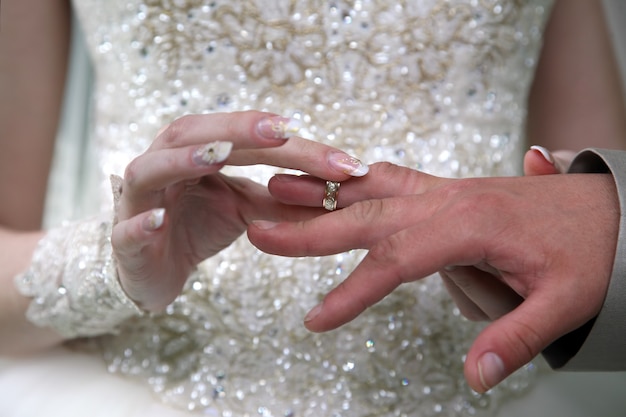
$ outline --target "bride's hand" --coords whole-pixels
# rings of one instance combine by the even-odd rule
[[[148,150],[129,164],[126,170],[118,210],[118,222],[113,230],[112,241],[121,284],[128,296],[145,309],[151,311],[161,310],[177,296],[190,273],[199,262],[215,254],[232,243],[244,231],[251,220],[261,218],[279,221],[309,218],[320,210],[285,205],[276,201],[264,187],[248,179],[229,177],[218,172],[225,164],[234,165],[265,164],[300,170],[330,180],[345,180],[351,175],[362,175],[368,170],[360,162],[333,148],[296,137],[286,140],[292,133],[295,121],[266,113],[250,111],[236,113],[184,116],[163,129]]]
[[[561,174],[566,173],[577,152],[566,150],[561,150],[551,151],[541,146],[532,146],[526,153],[524,157],[524,174],[528,176],[555,174]]]
[[[619,219],[619,206],[612,176],[601,174],[540,175],[529,177],[483,178],[452,180],[435,177],[389,164],[373,164],[367,176],[346,181],[340,185],[339,210],[313,219],[291,223],[254,222],[248,229],[248,237],[259,248],[270,253],[289,256],[322,256],[362,247],[370,251],[345,281],[327,295],[322,303],[306,315],[305,326],[314,331],[326,331],[346,323],[383,298],[401,284],[417,280],[447,268],[472,272],[471,281],[497,287],[492,293],[511,287],[518,296],[509,300],[512,311],[494,311],[490,313],[499,318],[489,324],[473,343],[465,363],[465,375],[472,388],[483,393],[530,360],[556,339],[581,326],[599,313],[607,290],[614,257]],[[268,184],[273,195],[285,203],[316,206],[324,191],[323,181],[309,177],[291,178],[280,176]],[[478,294],[490,293],[481,289]]]

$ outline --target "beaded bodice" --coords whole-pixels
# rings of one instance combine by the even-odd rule
[[[526,96],[539,50],[543,26],[551,0],[356,0],[350,1],[262,0],[74,0],[96,70],[94,138],[101,163],[103,205],[109,202],[106,179],[110,173],[121,173],[128,162],[145,149],[161,126],[184,114],[259,108],[304,120],[302,136],[332,144],[368,162],[387,160],[443,176],[512,175],[519,171],[524,140],[523,129]],[[462,377],[463,355],[479,327],[462,320],[436,277],[401,288],[351,324],[329,334],[309,334],[301,324],[302,315],[357,264],[360,252],[315,259],[287,259],[260,254],[242,238],[221,254],[201,265],[181,296],[164,314],[128,323],[120,335],[107,339],[104,346],[111,370],[144,378],[166,401],[191,410],[223,416],[367,416],[464,415],[475,409],[491,407],[504,392],[521,390],[528,380],[528,370],[510,381],[506,387],[481,397],[468,390]],[[244,175],[263,181],[273,172],[269,167],[248,167]]]

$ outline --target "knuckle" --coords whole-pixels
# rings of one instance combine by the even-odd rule
[[[126,166],[124,174],[124,192],[132,191],[136,186],[138,182],[138,158],[133,160]]]
[[[389,162],[381,162],[376,164],[376,176],[380,178],[387,184],[401,184],[402,194],[410,193],[419,188],[420,187],[416,187],[416,182],[420,176],[416,176],[414,171],[408,168],[399,166]]]
[[[420,194],[435,188],[438,184],[451,182],[455,183],[462,180],[451,181],[450,179],[444,179],[406,167],[393,164],[389,162],[378,162],[370,166],[370,170],[374,173],[376,177],[386,184],[393,184],[394,195],[403,194],[401,195]]]
[[[397,172],[401,170],[399,166],[390,162],[378,162],[371,165],[370,169],[376,172],[376,176],[381,176],[386,178],[391,177],[395,178]]]
[[[399,257],[399,248],[401,243],[396,235],[391,235],[373,245],[368,254],[371,260],[378,264],[389,265],[398,265]]]
[[[353,204],[350,208],[351,214],[355,220],[355,221],[359,223],[368,224],[363,222],[369,222],[373,221],[383,215],[385,209],[385,205],[383,200],[365,200]]]
[[[374,171],[377,178],[379,178],[384,184],[394,184],[395,195],[399,193],[403,195],[412,194],[422,192],[425,188],[426,178],[433,178],[428,175],[423,173],[419,173],[412,169],[404,167],[388,162],[378,162],[380,163],[373,164],[370,169]]]
[[[242,136],[240,133],[245,120],[241,118],[241,113],[231,113],[225,115],[222,119],[222,128],[226,137],[231,138],[236,138]]]
[[[475,181],[458,180],[442,188],[441,205],[451,212],[448,213],[450,218],[459,220],[461,225],[466,225],[477,230],[476,227],[484,226],[484,223],[493,224],[494,221],[499,220],[507,213],[506,206],[506,197],[496,190],[484,187],[475,186]]]
[[[544,338],[531,326],[521,321],[517,320],[514,326],[510,326],[509,331],[507,334],[509,345],[513,352],[517,352],[516,360],[518,360],[517,366],[521,366],[530,361],[546,344]]]
[[[473,179],[462,179],[460,180],[455,180],[447,183],[439,188],[439,192],[442,196],[444,201],[448,201],[461,202],[470,201],[476,193],[477,188]]]
[[[165,128],[163,132],[159,135],[155,141],[155,143],[165,147],[175,147],[183,133],[188,129],[190,124],[193,123],[194,117],[193,115],[185,115],[175,120]]]
[[[286,245],[285,249],[290,254],[292,254],[305,256],[323,251],[321,245],[316,241],[312,239],[298,239],[291,245]],[[310,236],[310,222],[305,220],[303,221],[298,221],[293,223],[293,235],[300,236]]]

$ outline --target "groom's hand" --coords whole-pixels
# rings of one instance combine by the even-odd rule
[[[531,177],[494,178],[454,180],[439,178],[388,164],[374,164],[367,176],[346,181],[340,187],[339,210],[307,221],[288,223],[255,222],[248,229],[248,237],[259,248],[270,253],[291,256],[316,256],[333,254],[357,248],[369,249],[368,253],[359,266],[315,308],[305,317],[305,324],[311,331],[327,331],[350,321],[401,285],[446,269],[471,268],[489,285],[502,289],[511,289],[515,298],[510,299],[512,310],[494,321],[478,336],[468,353],[465,368],[466,377],[472,388],[480,392],[486,391],[529,361],[557,338],[579,327],[598,314],[606,294],[615,251],[619,218],[619,207],[612,179],[609,175],[595,174],[548,175]],[[287,179],[283,178],[270,182],[270,190],[276,198],[289,204],[318,205],[322,198],[324,186],[322,181],[309,177]]]

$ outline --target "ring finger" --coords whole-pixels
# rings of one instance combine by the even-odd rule
[[[370,173],[362,177],[350,179],[341,183],[340,187],[336,194],[336,208],[343,208],[359,201],[403,196],[423,193],[428,189],[449,180],[432,176],[416,171],[386,163],[370,165]],[[293,205],[299,205],[313,207],[322,207],[327,192],[326,187],[326,180],[307,175],[296,175],[278,174],[271,179],[268,185],[271,194],[282,203]]]

